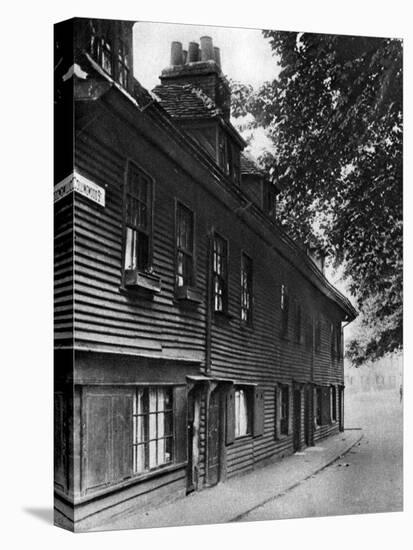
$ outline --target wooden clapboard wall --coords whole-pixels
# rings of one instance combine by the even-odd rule
[[[257,437],[245,437],[227,447],[227,470],[229,476],[247,469],[271,456],[291,451],[292,435],[279,439],[274,438],[274,392],[276,383],[292,384],[293,380],[323,384],[340,383],[343,377],[341,360],[332,360],[329,323],[339,321],[343,315],[339,307],[329,299],[292,264],[300,254],[292,249],[289,256],[275,229],[267,229],[265,239],[248,212],[244,212],[241,190],[229,194],[223,182],[191,155],[168,130],[154,123],[153,115],[135,112],[133,124],[127,120],[128,112],[121,118],[109,100],[92,124],[78,128],[75,152],[75,169],[106,189],[106,206],[102,207],[79,195],[74,196],[75,308],[74,313],[75,345],[84,349],[194,362],[202,366],[205,361],[205,333],[208,235],[215,230],[229,241],[229,290],[228,317],[213,318],[211,337],[211,375],[242,382],[258,384],[264,391],[264,434]],[[154,181],[153,269],[162,279],[162,292],[149,296],[138,295],[122,289],[122,267],[123,193],[127,163],[132,161]],[[203,292],[203,303],[190,308],[175,301],[174,288],[175,205],[178,199],[195,213],[196,286]],[[294,338],[294,299],[301,304],[303,320],[321,315],[321,350],[314,353]],[[253,264],[253,325],[244,327],[240,320],[240,266],[242,251],[249,255]],[[282,284],[288,285],[290,300],[290,318],[288,338],[281,337],[280,289]],[[205,434],[201,432],[201,457],[205,448]],[[205,413],[203,409],[200,427],[205,426]],[[201,476],[205,471],[205,465],[201,463]]]

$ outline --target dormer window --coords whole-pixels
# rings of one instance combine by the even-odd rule
[[[118,79],[120,84],[125,88],[127,88],[129,83],[130,68],[129,66],[128,53],[126,44],[121,40],[119,40],[117,62],[118,60]]]
[[[109,75],[113,75],[113,61],[112,46],[110,40],[103,36],[99,36],[94,33],[91,40],[91,53],[94,58],[99,64]]]

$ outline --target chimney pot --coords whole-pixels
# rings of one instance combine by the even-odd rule
[[[171,65],[182,65],[183,63],[183,59],[182,44],[181,42],[173,41],[171,45]]]
[[[213,45],[212,38],[208,36],[204,36],[200,38],[201,46],[201,60],[203,61],[214,60],[214,50]]]
[[[220,47],[214,47],[214,57],[215,61],[219,68],[221,68]]]
[[[199,44],[195,42],[191,42],[189,43],[188,52],[188,62],[195,62],[199,61]]]

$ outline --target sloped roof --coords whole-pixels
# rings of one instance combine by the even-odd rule
[[[241,172],[243,174],[250,175],[254,175],[265,176],[265,171],[259,167],[258,162],[249,154],[242,151],[240,160]]]
[[[213,118],[222,115],[222,111],[217,106],[214,101],[210,98],[201,90],[190,84],[171,84],[167,84],[159,85],[153,89],[153,92],[160,102],[163,108],[174,118],[186,118],[190,119],[197,118]]]

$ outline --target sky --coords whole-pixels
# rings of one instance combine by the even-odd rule
[[[222,69],[225,75],[232,79],[251,85],[255,88],[259,87],[265,81],[274,79],[280,70],[271,52],[268,41],[263,37],[261,30],[255,29],[175,24],[169,23],[139,22],[134,25],[134,71],[135,77],[145,88],[152,89],[159,83],[159,76],[163,68],[167,67],[170,62],[170,50],[172,41],[180,41],[183,45],[183,49],[187,49],[189,41],[199,42],[200,37],[206,35],[212,37],[214,45],[220,48]]]

